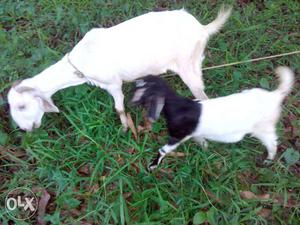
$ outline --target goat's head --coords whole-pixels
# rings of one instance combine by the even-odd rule
[[[51,99],[43,95],[40,91],[30,87],[22,86],[21,82],[16,82],[12,86],[8,93],[8,101],[10,108],[10,113],[13,119],[22,130],[30,131],[34,128],[40,127],[42,118],[45,112],[59,112],[58,108],[54,104]]]
[[[160,114],[163,109],[165,105],[165,100],[167,96],[174,95],[172,91],[164,80],[160,78],[155,76],[150,75],[142,79],[137,80],[135,86],[133,90],[133,96],[130,102],[134,105],[140,105],[146,108],[147,109],[148,119],[152,122],[153,122],[159,118]]]

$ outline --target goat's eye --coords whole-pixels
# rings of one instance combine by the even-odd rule
[[[18,108],[21,112],[22,111],[26,109],[26,106],[24,105],[20,105],[22,106],[18,106]]]

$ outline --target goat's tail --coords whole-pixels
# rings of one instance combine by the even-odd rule
[[[225,23],[230,15],[232,7],[226,7],[223,5],[220,10],[216,19],[210,23],[206,25],[205,26],[206,29],[209,35],[211,35],[217,33]]]
[[[276,91],[277,91],[283,95],[283,97],[287,96],[291,91],[293,86],[294,78],[294,74],[292,70],[289,67],[281,66],[277,68],[276,68],[275,72],[277,76],[279,79],[280,83]]]

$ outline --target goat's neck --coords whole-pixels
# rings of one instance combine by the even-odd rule
[[[39,74],[31,78],[25,79],[19,85],[33,88],[38,90],[42,92],[45,96],[50,97],[56,92],[67,87],[79,85],[88,81],[84,78],[80,78],[75,73],[75,68],[69,63],[65,55],[61,60],[47,68]]]
[[[165,100],[165,104],[163,110],[164,116],[165,114],[165,119],[169,122],[179,114],[186,113],[186,110],[182,111],[182,108],[190,109],[189,113],[190,112],[191,112],[194,107],[197,109],[198,107],[198,103],[194,101],[184,97],[178,96],[174,93],[174,94],[167,96]]]

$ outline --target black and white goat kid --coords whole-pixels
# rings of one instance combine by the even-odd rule
[[[167,144],[160,148],[157,156],[148,167],[150,171],[156,168],[161,162],[165,155],[175,150],[180,144],[193,137],[198,142],[205,143],[205,139],[227,143],[233,143],[242,140],[246,134],[250,134],[260,140],[266,147],[268,151],[268,155],[267,159],[273,160],[276,154],[277,148],[276,124],[280,117],[281,109],[281,105],[285,97],[291,90],[293,84],[294,74],[288,67],[277,67],[276,72],[280,80],[279,87],[273,91],[269,91],[259,88],[255,88],[227,96],[200,101],[193,100],[179,96],[172,90],[164,80],[158,77],[149,75],[143,79],[137,80],[133,96],[131,101],[135,105],[141,105],[146,108],[148,119],[153,122],[158,119],[161,112],[164,114],[167,124],[169,135],[169,139]]]

